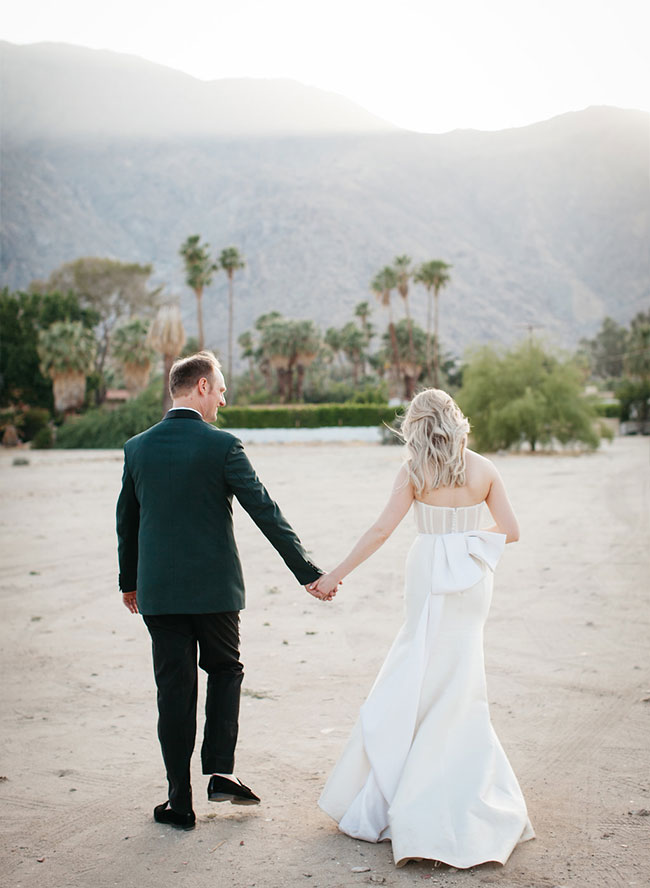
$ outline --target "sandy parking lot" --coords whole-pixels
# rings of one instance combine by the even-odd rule
[[[650,878],[650,455],[649,439],[617,439],[592,456],[496,456],[522,525],[522,541],[507,548],[497,575],[485,649],[493,720],[526,795],[537,839],[518,848],[505,868],[491,864],[458,873],[423,861],[395,870],[389,845],[369,845],[344,837],[316,806],[318,794],[401,621],[402,569],[414,528],[409,515],[383,549],[346,581],[333,605],[316,602],[303,591],[245,513],[238,509],[236,521],[249,596],[241,627],[246,671],[237,772],[264,800],[257,809],[208,804],[197,755],[194,782],[198,829],[182,834],[152,822],[152,807],[166,798],[164,775],[155,729],[156,713],[148,635],[142,621],[123,609],[116,586],[114,508],[121,477],[120,451],[20,452],[30,464],[13,466],[17,451],[0,452],[1,690],[0,870],[3,885],[45,888],[151,888],[170,885],[185,888],[343,888],[366,884],[459,886],[479,885],[592,888],[647,885]],[[401,457],[398,448],[369,445],[272,445],[246,448],[260,475],[321,567],[331,566],[375,517],[386,498]],[[364,864],[371,870],[356,875],[351,868]]]

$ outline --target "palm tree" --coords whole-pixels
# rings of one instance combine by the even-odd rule
[[[333,354],[334,358],[338,360],[339,364],[343,365],[342,352],[342,346],[341,331],[339,328],[331,327],[326,330],[324,338],[325,343],[329,348]]]
[[[228,354],[227,365],[228,379],[232,378],[233,331],[233,277],[236,270],[242,269],[246,266],[243,258],[239,253],[236,247],[229,247],[222,250],[219,259],[219,265],[226,273],[228,277],[229,295],[228,320]]]
[[[362,301],[355,306],[354,315],[360,319],[362,329],[366,335],[368,343],[372,337],[372,326],[367,319],[370,315],[370,304],[366,301]]]
[[[252,386],[255,380],[254,371],[255,347],[253,337],[251,331],[246,331],[238,337],[238,343],[242,351],[242,357],[248,360],[249,368],[249,378]]]
[[[149,378],[153,355],[153,351],[147,344],[150,322],[138,317],[133,317],[115,331],[112,343],[112,354],[122,366],[125,384],[131,396],[139,394],[147,385]]]
[[[415,275],[415,281],[424,285],[428,294],[427,327],[427,344],[426,349],[427,371],[430,372],[431,334],[432,294],[433,294],[434,318],[434,334],[433,338],[434,350],[434,386],[439,387],[439,335],[438,312],[438,298],[440,289],[450,281],[450,276],[447,272],[453,266],[441,260],[432,260],[419,266]]]
[[[360,320],[362,329],[366,338],[366,348],[369,346],[370,342],[374,335],[374,330],[372,325],[368,319],[370,315],[370,307],[368,301],[362,301],[356,305],[354,313]],[[362,371],[365,375],[366,367],[367,354],[363,354]]]
[[[272,370],[269,353],[265,346],[263,335],[265,327],[282,317],[280,312],[274,310],[263,314],[257,318],[254,324],[255,329],[259,335],[258,344],[254,351],[254,358],[258,363],[259,369],[265,381],[265,385],[270,393],[273,389],[273,385]]]
[[[186,340],[186,336],[179,309],[177,305],[163,305],[159,310],[148,333],[147,344],[163,356],[164,369],[163,382],[163,415],[167,412],[172,402],[169,390],[169,376],[172,364],[181,351]]]
[[[633,377],[645,381],[650,380],[650,310],[646,313],[640,312],[631,320],[629,337],[624,362],[626,372]]]
[[[294,400],[302,400],[305,374],[307,369],[316,358],[321,344],[321,333],[311,320],[299,320],[287,319],[281,316],[274,316],[261,326],[260,352],[276,372],[278,393],[279,400],[288,403]],[[294,388],[294,370],[295,372],[295,391]]]
[[[40,371],[52,379],[55,409],[61,412],[70,412],[82,406],[85,399],[87,375],[92,371],[97,349],[97,344],[93,333],[79,322],[58,321],[47,328],[39,331],[37,348],[40,360]]]
[[[197,303],[198,346],[200,352],[204,347],[204,335],[202,305],[202,297],[204,289],[212,282],[214,274],[220,267],[213,262],[209,254],[209,244],[200,244],[200,235],[194,235],[188,237],[180,249],[180,255],[184,258],[187,285],[194,291]]]
[[[316,358],[321,344],[321,335],[312,320],[301,320],[299,321],[291,321],[291,327],[293,351],[293,360],[296,370],[295,398],[299,402],[303,400],[304,379],[306,371]]]
[[[395,270],[389,266],[385,266],[373,279],[370,286],[376,297],[380,302],[383,307],[387,309],[389,321],[388,327],[393,354],[393,359],[396,375],[400,376],[400,366],[399,353],[392,313],[391,295],[393,290],[397,287],[397,276]]]
[[[365,332],[352,322],[348,322],[340,331],[340,347],[341,349],[352,366],[353,378],[353,382],[355,386],[358,384],[359,376],[359,371],[365,367],[365,360],[366,356],[365,351],[367,344],[367,338]]]
[[[397,289],[404,302],[405,311],[407,320],[409,348],[409,359],[412,364],[415,360],[412,327],[412,322],[410,314],[409,297],[408,291],[409,287],[409,281],[413,273],[411,266],[411,258],[405,254],[395,257],[394,264],[397,280]]]
[[[287,321],[279,315],[267,321],[260,327],[260,350],[261,354],[268,365],[276,374],[278,394],[280,401],[289,402],[291,394],[291,382],[289,377],[290,359],[290,345]]]
[[[406,319],[401,319],[395,327],[395,333],[401,361],[401,370],[400,379],[404,387],[403,391],[405,400],[409,400],[413,397],[418,380],[425,365],[425,349],[426,335],[424,330],[419,325],[414,324],[411,330],[412,339],[414,347],[414,360],[410,361],[410,345],[408,324]],[[389,334],[383,334],[384,349],[379,354],[386,361],[390,361],[390,353],[393,348]]]

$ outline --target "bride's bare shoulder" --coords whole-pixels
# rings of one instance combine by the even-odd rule
[[[466,465],[469,470],[486,474],[493,475],[497,470],[491,460],[467,448],[466,453]]]
[[[489,459],[474,451],[468,448],[465,450],[467,460],[475,462],[477,464],[487,464],[492,465],[492,463]]]

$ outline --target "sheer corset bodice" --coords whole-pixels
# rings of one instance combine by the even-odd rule
[[[414,508],[416,526],[418,533],[431,534],[461,533],[480,528],[484,503],[458,507],[437,506],[423,503],[416,500]]]

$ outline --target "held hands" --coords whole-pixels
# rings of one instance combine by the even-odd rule
[[[317,581],[305,587],[308,592],[314,596],[324,601],[331,601],[336,594],[338,587],[342,581],[338,580],[332,572],[321,576]]]
[[[137,593],[135,590],[127,593],[123,593],[122,597],[123,603],[132,614],[138,614],[138,608],[136,598]]]

